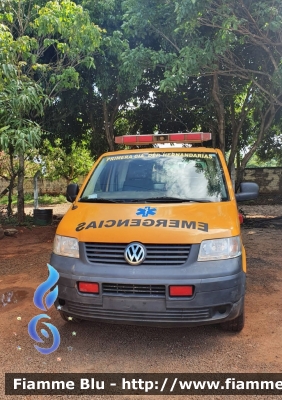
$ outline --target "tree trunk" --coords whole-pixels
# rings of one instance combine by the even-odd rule
[[[103,105],[104,121],[106,137],[110,151],[114,151],[115,149],[114,137],[113,128],[113,122],[112,117],[109,121],[109,114],[108,105],[106,101],[103,101]]]
[[[216,148],[216,132],[213,126],[212,126],[211,130],[212,138],[212,147],[215,148]]]
[[[243,180],[244,171],[248,162],[259,146],[263,139],[264,135],[270,127],[275,116],[276,112],[276,110],[274,105],[272,102],[268,108],[261,118],[261,122],[259,131],[257,139],[253,145],[247,153],[246,153],[241,162],[240,168],[237,168],[236,185],[236,191],[240,188],[240,184]]]
[[[7,213],[8,217],[12,216],[13,214],[12,204],[12,200],[13,190],[15,186],[15,181],[16,175],[12,175],[14,176],[11,176],[10,183],[8,187],[8,196]]]
[[[224,104],[220,93],[218,77],[218,72],[215,72],[213,76],[213,82],[212,95],[215,102],[215,106],[217,118],[218,126],[219,143],[219,147],[223,154],[224,156],[225,154],[225,115]]]
[[[0,194],[0,198],[4,197],[8,192],[9,194],[10,187],[10,183],[9,186],[6,187]],[[14,182],[14,188],[16,186]]]
[[[11,186],[11,179],[10,182],[9,186],[8,186],[3,190],[2,191],[0,194],[0,199],[6,195],[8,192],[9,194],[9,190],[11,190],[11,187],[13,189],[16,187],[15,180],[13,182],[13,186]]]
[[[230,99],[231,121],[232,131],[232,140],[229,158],[228,163],[228,167],[229,173],[234,166],[235,158],[238,151],[238,145],[239,139],[243,124],[245,121],[248,113],[252,104],[250,100],[250,95],[252,90],[252,86],[249,86],[246,94],[244,102],[241,108],[240,114],[236,117],[234,99],[232,96]],[[237,157],[238,160],[238,154]]]
[[[9,153],[9,155],[11,171],[10,183],[8,189],[8,198],[7,213],[9,217],[13,215],[12,204],[12,199],[13,191],[15,184],[15,180],[17,173],[15,172],[13,158],[13,152],[12,149]]]
[[[24,209],[24,154],[20,152],[19,157],[19,161],[18,180],[18,194],[17,205],[18,221],[20,224],[24,222],[24,216],[25,218]]]
[[[95,119],[94,115],[93,108],[90,108],[88,115],[92,131],[92,142],[96,144],[98,141],[99,140],[98,135],[98,131],[95,124]],[[92,145],[92,154],[95,155],[96,158],[99,158],[103,152],[100,148],[95,145],[94,148]]]

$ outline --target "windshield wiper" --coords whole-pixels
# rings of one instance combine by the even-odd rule
[[[80,199],[79,202],[83,202],[96,203],[117,203],[118,201],[110,199],[102,198],[90,198],[84,197]]]
[[[174,197],[164,196],[162,197],[157,197],[144,199],[143,201],[148,203],[151,202],[190,202],[198,202],[202,203],[211,202],[210,200],[197,199],[189,198],[182,198]]]
[[[96,198],[92,198],[84,197],[79,200],[79,202],[98,203],[138,203],[143,204],[141,203],[160,202],[165,202],[163,203],[170,202],[178,203],[189,202],[193,202],[206,203],[211,202],[210,200],[196,199],[189,198],[189,199],[185,198],[171,197],[167,196],[163,196],[161,197],[157,197],[141,199],[116,199]]]

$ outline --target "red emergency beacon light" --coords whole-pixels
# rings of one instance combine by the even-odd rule
[[[115,138],[115,143],[119,144],[123,144],[129,146],[144,145],[162,143],[201,143],[211,140],[211,133],[195,132],[191,133],[181,133],[161,134],[139,135],[128,135],[120,136]]]

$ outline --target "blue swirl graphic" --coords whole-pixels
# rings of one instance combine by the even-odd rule
[[[39,285],[34,294],[34,303],[36,307],[44,311],[47,311],[54,303],[58,295],[58,286],[57,286],[51,291],[46,295],[45,301],[46,307],[44,306],[43,301],[44,296],[47,291],[57,282],[59,278],[59,274],[51,265],[47,264],[49,271],[49,276],[47,280],[46,281]]]
[[[45,354],[49,354],[55,351],[59,347],[60,343],[60,335],[56,327],[53,325],[49,323],[45,322],[42,323],[47,326],[50,330],[53,336],[53,345],[49,348],[42,348],[38,345],[34,345],[34,346],[40,353]],[[44,342],[39,336],[37,333],[36,329],[37,323],[40,319],[45,318],[51,319],[48,315],[44,314],[39,314],[41,315],[36,316],[29,322],[28,327],[28,332],[31,338],[36,341],[40,343],[44,343]],[[41,329],[41,333],[44,337],[49,338],[49,334],[45,329]]]

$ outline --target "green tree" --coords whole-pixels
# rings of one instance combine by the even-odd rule
[[[80,100],[84,108],[82,114],[86,116],[93,135],[92,141],[93,149],[93,154],[98,155],[105,150],[105,143],[110,151],[115,150],[114,136],[119,133],[122,125],[119,120],[123,119],[128,106],[136,94],[135,90],[141,79],[143,70],[142,68],[128,69],[123,68],[125,62],[121,57],[125,50],[129,48],[129,41],[122,31],[123,17],[122,0],[112,0],[110,1],[98,0],[94,2],[90,0],[76,1],[81,4],[84,8],[88,10],[92,21],[95,21],[104,31],[99,49],[96,53],[95,58],[95,62],[96,68],[90,71],[83,70],[81,74],[84,81],[81,85]]]
[[[55,139],[55,146],[52,146],[48,140],[44,140],[42,148],[41,148],[39,157],[42,173],[45,178],[51,180],[56,180],[63,177],[68,185],[71,182],[77,182],[78,177],[84,176],[88,173],[93,163],[93,159],[91,156],[90,151],[87,145],[89,141],[85,140],[78,144],[74,142],[72,143],[70,152],[66,152],[62,146],[62,142],[61,139]]]
[[[79,65],[84,65],[89,68],[94,67],[93,54],[100,44],[101,30],[91,22],[88,13],[80,6],[68,0],[56,1],[40,1],[24,0],[20,1],[9,0],[0,3],[0,47],[1,67],[0,86],[2,111],[0,125],[0,140],[2,149],[12,154],[18,154],[19,159],[18,182],[18,216],[19,222],[23,222],[24,214],[23,183],[24,175],[24,153],[27,148],[36,146],[39,142],[41,130],[39,123],[43,114],[47,99],[54,101],[63,90],[79,87],[79,74],[77,70]]]
[[[213,117],[217,123],[216,130],[219,146],[224,153],[226,148],[227,126],[231,129],[231,150],[229,160],[229,168],[231,169],[242,135],[243,124],[247,124],[249,114],[257,114],[261,124],[255,124],[256,132],[251,131],[248,149],[241,162],[237,178],[239,183],[242,177],[242,172],[250,158],[258,148],[281,106],[282,71],[281,62],[282,48],[280,34],[282,26],[281,6],[279,0],[251,2],[247,0],[207,0],[180,0],[176,2],[168,2],[161,0],[146,0],[141,3],[136,0],[125,0],[126,14],[125,30],[142,38],[137,47],[126,54],[127,59],[131,58],[131,64],[142,63],[148,68],[165,67],[164,79],[160,83],[161,90],[174,92],[192,76],[196,78],[205,77],[209,78],[210,102],[213,106]],[[159,39],[159,50],[143,44],[148,36]]]
[[[260,146],[256,154],[259,164],[267,165],[272,166],[282,166],[282,133],[281,135],[282,127],[282,110],[276,115],[275,120],[270,129],[271,134],[267,136]],[[253,162],[253,156],[251,160]],[[249,167],[249,162],[248,165]]]
[[[18,218],[19,222],[23,222],[24,218],[24,195],[23,191],[24,173],[24,153],[29,149],[39,144],[41,129],[37,123],[29,118],[32,113],[35,117],[43,114],[44,95],[40,86],[25,76],[18,70],[9,65],[9,73],[4,73],[8,65],[3,64],[2,77],[2,89],[0,92],[0,126],[2,126],[0,134],[0,148],[9,154],[11,177],[10,183],[8,187],[9,193],[8,215],[12,214],[11,201],[12,192],[16,175],[18,178]],[[15,153],[18,157],[18,168],[15,169],[14,159]]]
[[[12,198],[13,190],[15,186],[15,180],[17,175],[18,167],[17,163],[12,154],[8,154],[1,150],[0,155],[0,178],[2,178],[6,182],[8,186],[0,193],[0,198],[4,196],[8,193],[8,199],[7,210],[8,216],[12,216]]]

